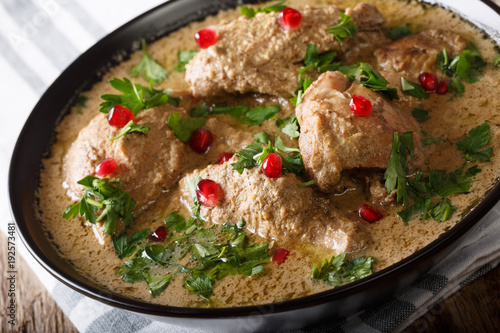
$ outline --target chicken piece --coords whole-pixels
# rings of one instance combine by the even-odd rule
[[[394,132],[402,133],[408,131],[413,131],[416,159],[413,163],[418,164],[422,159],[422,154],[419,135],[419,127],[415,119],[410,115],[400,110],[371,90],[355,82],[351,85],[348,79],[338,72],[326,72],[307,89],[303,97],[303,101],[296,109],[297,118],[301,129],[301,134],[299,138],[299,145],[305,167],[310,178],[314,179],[321,191],[332,192],[341,178],[341,171],[357,168],[386,168],[390,154]],[[356,94],[364,96],[372,102],[372,111],[367,117],[355,117],[349,107],[351,96]]]
[[[82,129],[64,157],[62,171],[67,187],[67,192],[73,199],[79,199],[83,194],[83,186],[77,184],[78,181],[88,175],[95,175],[95,169],[105,158],[114,158],[118,165],[117,170],[107,177],[112,179],[119,178],[123,184],[123,190],[129,192],[131,197],[137,202],[137,212],[151,204],[161,193],[169,189],[170,185],[174,184],[182,169],[186,146],[176,138],[174,133],[167,125],[167,119],[173,112],[180,112],[183,116],[187,116],[184,110],[167,104],[154,108],[142,111],[135,117],[135,123],[151,126],[148,134],[136,133],[130,133],[112,142],[109,140],[120,133],[121,129],[116,127],[110,126],[104,114],[97,115],[86,127]]]
[[[420,73],[426,72],[433,73],[444,78],[444,74],[436,70],[435,64],[437,54],[446,48],[451,58],[462,52],[466,47],[466,42],[456,33],[451,31],[437,30],[427,30],[420,33],[402,38],[391,43],[375,51],[374,54],[377,58],[379,66],[382,70],[388,71],[405,72],[413,74],[407,78],[415,80]]]
[[[218,27],[219,39],[213,46],[199,52],[186,66],[186,79],[196,97],[211,97],[228,93],[242,93],[255,92],[291,98],[298,87],[298,73],[304,59],[308,43],[318,46],[320,53],[336,49],[342,58],[351,57],[354,53],[371,52],[386,41],[384,34],[385,21],[380,12],[372,4],[358,4],[354,9],[348,9],[344,12],[352,17],[359,31],[351,38],[344,39],[342,47],[332,34],[326,32],[326,28],[337,25],[342,10],[335,6],[319,7],[306,7],[301,10],[302,20],[298,29],[292,32],[284,32],[278,21],[278,13],[259,13],[253,18],[242,16],[227,24]]]
[[[296,185],[302,182],[292,174],[287,174],[276,179],[271,179],[267,177],[257,168],[246,170],[240,175],[230,164],[239,158],[235,156],[232,160],[221,165],[211,165],[202,170],[195,170],[189,177],[197,175],[205,179],[211,179],[219,185],[223,193],[218,203],[211,207],[201,206],[201,214],[203,219],[209,223],[221,224],[227,222],[236,222],[243,219],[248,230],[267,239],[274,239],[281,245],[304,241],[325,246],[340,253],[357,251],[365,247],[370,238],[356,222],[348,220],[332,209],[328,201],[317,196],[311,187],[301,188]],[[191,207],[193,203],[184,178],[180,183],[186,207]]]

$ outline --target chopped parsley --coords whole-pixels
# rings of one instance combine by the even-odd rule
[[[278,105],[258,106],[250,110],[248,105],[237,105],[235,106],[216,106],[212,107],[212,114],[225,114],[237,119],[243,123],[249,126],[253,126],[261,123],[265,121],[273,118],[275,114],[281,111],[281,107]]]
[[[146,134],[149,132],[150,128],[151,127],[147,125],[135,124],[132,120],[126,124],[122,129],[118,135],[110,139],[110,141],[112,141],[116,140],[121,137],[130,133],[135,132]]]
[[[145,281],[153,297],[157,296],[165,289],[176,274],[184,274],[183,287],[207,302],[213,293],[213,288],[216,282],[229,275],[242,275],[250,277],[257,275],[264,271],[264,265],[268,263],[270,257],[267,243],[261,244],[251,243],[243,229],[244,225],[243,220],[235,224],[226,224],[205,229],[192,223],[192,219],[187,220],[174,211],[164,220],[168,231],[168,237],[163,243],[152,245],[145,240],[149,230],[143,230],[133,234],[128,240],[126,233],[114,238],[115,249],[120,258],[129,258],[118,271],[123,280],[131,283]],[[179,264],[179,260],[187,255],[191,256],[191,261],[185,266]]]
[[[316,183],[315,180],[310,180],[310,181],[302,183],[297,184],[297,187],[308,187],[314,185]]]
[[[208,117],[209,113],[209,108],[206,102],[203,103],[190,109],[189,111],[189,115],[192,117]]]
[[[373,273],[373,257],[361,257],[350,260],[345,260],[345,253],[337,256],[334,256],[329,260],[325,258],[322,263],[321,267],[319,269],[314,263],[312,273],[312,278],[316,280],[322,280],[336,287],[368,276]]]
[[[455,94],[452,98],[456,96],[461,96],[465,91],[465,87],[461,80],[470,83],[478,82],[481,75],[482,68],[487,64],[474,44],[470,43],[464,51],[452,59],[450,57],[446,49],[444,49],[436,55],[436,67],[439,69],[449,77],[453,78],[448,86],[448,90],[455,93]]]
[[[412,34],[411,30],[409,28],[408,24],[403,24],[387,29],[386,33],[386,37],[392,40],[396,40],[408,36]]]
[[[253,8],[246,6],[241,6],[240,9],[240,13],[245,16],[252,18],[256,15],[256,13],[262,12],[266,13],[273,12],[278,12],[286,8],[288,6],[283,5],[286,1],[287,0],[283,0],[275,3],[271,5],[261,8],[257,8],[256,10]]]
[[[177,62],[174,68],[174,70],[178,72],[182,72],[185,71],[185,66],[198,52],[199,51],[183,50],[179,50],[177,54]]]
[[[254,136],[254,140],[256,143],[267,144],[271,139],[270,135],[266,132],[264,131],[260,131],[262,132],[255,133]]]
[[[430,212],[431,216],[436,220],[442,222],[444,222],[449,219],[449,218],[453,213],[453,212],[457,210],[457,207],[453,206],[452,207],[451,201],[447,198],[443,198]]]
[[[364,76],[360,78],[360,83],[376,92],[379,92],[383,95],[390,100],[399,99],[397,93],[397,89],[386,87],[389,83],[382,75],[369,64],[364,62],[360,62],[351,65],[347,65],[339,66],[337,70],[349,78],[349,80],[354,81],[356,76]]]
[[[194,217],[195,217],[199,220],[202,225],[203,223],[203,219],[201,219],[200,212],[201,204],[198,200],[196,192],[197,187],[198,183],[203,179],[198,175],[193,175],[195,176],[186,177],[185,181],[192,199],[193,203],[193,205],[191,209],[192,212]]]
[[[414,108],[411,112],[412,116],[420,123],[422,123],[428,120],[429,118],[428,112],[427,110],[418,108]]]
[[[467,136],[462,141],[458,141],[456,145],[458,149],[464,151],[464,158],[469,161],[481,161],[486,162],[490,161],[492,154],[492,147],[487,148],[480,150],[481,148],[489,143],[491,137],[489,131],[489,125],[486,121],[482,124],[470,130]]]
[[[494,59],[493,64],[493,68],[499,68],[500,66],[500,54],[498,54]]]
[[[423,147],[431,145],[437,143],[446,141],[445,139],[441,138],[426,138],[422,141],[422,145]]]
[[[400,135],[398,132],[395,132],[389,160],[384,176],[387,193],[390,193],[397,188],[397,200],[398,202],[402,200],[404,205],[408,205],[408,196],[406,175],[408,171],[406,152],[408,150],[413,159],[414,150],[413,135],[411,130]]]
[[[289,117],[282,119],[280,119],[276,121],[276,125],[280,128],[281,132],[287,135],[291,138],[298,138],[300,135],[300,129],[297,118],[295,116],[293,117]]]
[[[177,138],[181,141],[187,143],[195,131],[200,128],[205,124],[206,120],[205,118],[197,118],[181,117],[181,113],[176,112],[169,116],[168,121],[168,125],[173,131]]]
[[[150,234],[150,228],[138,231],[134,233],[127,239],[127,232],[122,232],[119,236],[113,235],[112,238],[113,246],[119,258],[121,259],[132,256],[137,250],[137,245],[146,239]]]
[[[77,99],[76,106],[77,106],[76,111],[77,114],[82,114],[82,111],[85,106],[86,106],[86,102],[87,102],[89,98],[83,95],[79,95]]]
[[[101,98],[105,101],[100,104],[100,112],[107,113],[116,105],[120,105],[131,110],[136,115],[140,110],[147,109],[164,104],[169,104],[177,106],[181,98],[174,98],[169,96],[170,91],[166,90],[158,90],[154,89],[150,86],[149,88],[139,84],[134,84],[127,78],[122,79],[114,78],[109,81],[111,86],[122,93],[121,95],[109,94],[102,95]]]
[[[112,234],[116,232],[118,221],[121,220],[126,227],[130,226],[135,218],[133,212],[136,206],[135,200],[130,197],[128,193],[121,190],[122,184],[119,180],[110,181],[106,178],[101,179],[93,176],[87,176],[76,183],[86,187],[84,194],[80,202],[68,206],[61,217],[68,219],[70,217],[74,218],[79,215],[83,217],[88,221],[93,224],[104,219],[102,230],[107,234]],[[98,217],[97,215],[99,210],[101,211]]]
[[[353,20],[350,16],[343,13],[339,11],[340,18],[337,22],[337,25],[330,27],[326,29],[327,32],[333,34],[335,38],[341,44],[339,45],[343,45],[343,40],[349,37],[353,37],[353,36],[358,30]]]
[[[270,153],[275,153],[280,155],[282,159],[283,173],[287,172],[291,172],[300,177],[305,174],[305,169],[303,163],[301,154],[289,155],[285,157],[278,153],[278,151],[294,153],[299,152],[299,148],[288,148],[277,134],[275,139],[276,147],[272,145],[270,140],[266,143],[267,147],[262,147],[263,142],[259,142],[262,136],[259,135],[258,137],[254,137],[257,142],[246,147],[242,150],[235,153],[240,157],[238,161],[231,164],[234,170],[238,171],[241,175],[244,169],[250,169],[261,166],[266,156]]]
[[[144,79],[154,86],[158,85],[160,83],[168,76],[168,72],[149,55],[146,50],[146,43],[145,39],[142,39],[142,57],[139,63],[133,67],[130,71],[131,75],[134,77],[142,76]]]
[[[401,79],[402,91],[407,94],[414,97],[421,99],[428,99],[428,95],[425,90],[421,85],[407,80],[403,77],[401,77]]]

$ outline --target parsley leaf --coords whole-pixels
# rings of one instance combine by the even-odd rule
[[[390,100],[399,99],[397,93],[397,88],[388,88],[387,86],[389,83],[384,77],[369,64],[364,62],[360,62],[355,64],[341,66],[336,70],[348,77],[352,81],[358,76],[362,75],[363,77],[360,78],[360,83],[374,91],[379,92],[383,95]]]
[[[286,6],[282,4],[286,2],[286,0],[282,0],[275,3],[271,5],[261,8],[257,8],[256,10],[250,7],[246,6],[241,6],[240,9],[240,13],[245,16],[249,17],[253,17],[257,14],[255,13],[263,12],[267,13],[272,12],[278,12],[286,8]]]
[[[177,62],[174,68],[175,71],[181,72],[185,71],[185,66],[198,52],[199,51],[183,50],[179,50],[177,54],[177,58],[178,58]]]
[[[107,113],[116,105],[120,105],[129,109],[136,115],[139,111],[167,103],[176,106],[178,105],[180,99],[171,97],[168,96],[169,91],[163,90],[156,90],[151,87],[148,88],[139,84],[133,84],[127,77],[122,80],[115,78],[109,81],[111,86],[122,93],[121,95],[107,94],[100,96],[105,101],[100,104],[100,112]]]
[[[195,107],[190,109],[189,113],[191,117],[196,117],[194,118],[201,117],[207,117],[209,113],[209,108],[206,102],[203,103]]]
[[[329,64],[334,60],[337,55],[337,51],[331,51],[319,54],[319,49],[316,45],[309,43],[306,49],[306,53],[304,63],[307,66],[312,66],[312,68],[317,68]]]
[[[83,217],[88,221],[93,224],[105,219],[102,229],[107,234],[112,234],[116,232],[118,220],[121,219],[126,227],[130,226],[135,218],[133,212],[136,206],[136,202],[130,197],[128,193],[121,190],[122,184],[118,181],[111,181],[106,178],[101,179],[93,176],[86,176],[77,183],[86,187],[84,194],[80,202],[68,206],[61,217],[68,219],[70,217],[74,218],[79,215]],[[100,215],[96,217],[98,209],[102,209]]]
[[[82,109],[86,106],[86,102],[87,102],[89,98],[83,95],[79,95],[81,96],[78,96],[76,106],[77,104],[76,113],[78,114],[82,114]]]
[[[425,219],[428,217],[432,201],[431,197],[423,200],[419,201],[413,205],[408,207],[402,211],[396,213],[408,226],[408,223],[414,215],[419,214],[421,214],[421,220]]]
[[[453,213],[453,212],[457,210],[457,207],[453,206],[452,207],[451,201],[447,198],[443,198],[430,212],[431,216],[436,220],[442,222],[444,222],[450,218]]]
[[[437,143],[446,141],[445,139],[441,138],[425,138],[422,142],[422,146],[428,146]]]
[[[421,85],[407,80],[403,77],[401,77],[401,83],[403,92],[414,97],[421,99],[428,99],[428,95],[425,90]]]
[[[500,54],[498,54],[494,59],[493,63],[493,67],[496,68],[500,68]]]
[[[418,108],[414,108],[411,113],[412,115],[417,121],[421,123],[426,121],[429,119],[428,112],[427,110]]]
[[[256,166],[252,156],[262,153],[263,148],[261,147],[261,143],[254,143],[244,148],[244,149],[235,153],[240,156],[237,162],[231,164],[234,170],[241,174],[244,169],[251,169]]]
[[[126,257],[130,257],[137,250],[137,246],[140,242],[145,240],[149,236],[150,232],[151,232],[149,228],[148,229],[144,229],[136,232],[132,234],[127,241],[127,232],[122,232],[119,236],[113,235],[112,238],[113,246],[120,259],[122,259]]]
[[[158,296],[159,294],[167,288],[174,276],[173,274],[167,275],[168,276],[163,276],[156,274],[152,274],[152,273],[148,271],[143,273],[144,280],[145,280],[152,295],[154,297]]]
[[[250,120],[250,124],[255,124],[264,122],[264,121],[269,119],[277,113],[281,111],[281,107],[277,105],[271,105],[269,106],[259,106],[246,112],[245,117],[249,119]]]
[[[463,151],[465,159],[471,161],[484,161],[486,162],[490,161],[492,153],[492,147],[481,150],[480,149],[484,146],[488,144],[491,138],[489,131],[489,125],[486,121],[484,123],[470,130],[468,134],[465,139],[456,143],[458,149]]]
[[[310,180],[310,181],[302,183],[297,184],[297,187],[307,187],[311,186],[315,184],[315,180]]]
[[[343,40],[354,35],[358,30],[355,23],[351,17],[339,11],[340,18],[337,22],[337,25],[330,27],[326,29],[327,32],[333,34],[335,38],[339,41],[340,45],[343,45]]]
[[[206,123],[206,119],[202,118],[195,118],[181,117],[181,113],[176,112],[169,116],[168,121],[168,125],[174,132],[177,138],[183,142],[187,143],[195,131],[200,128]]]
[[[451,60],[446,49],[444,49],[436,55],[436,67],[442,71],[449,77],[453,77],[454,73],[454,70],[452,70],[451,65]]]
[[[149,82],[154,86],[160,83],[168,76],[168,72],[152,58],[149,55],[146,50],[146,43],[145,39],[142,39],[142,57],[139,63],[131,68],[130,72],[133,77],[137,77],[141,75],[145,80]]]
[[[135,124],[132,120],[124,126],[118,135],[110,139],[110,141],[114,141],[123,136],[130,133],[135,132],[146,134],[149,132],[150,128],[151,127],[147,125]]]
[[[275,145],[276,149],[282,152],[287,153],[299,152],[300,154],[300,149],[298,148],[288,148],[285,144],[284,142],[279,135],[276,135],[275,138]]]
[[[390,193],[397,188],[397,201],[403,200],[404,205],[408,205],[408,197],[406,177],[408,171],[406,153],[407,149],[413,157],[413,139],[412,130],[399,135],[399,132],[395,132],[389,160],[384,176],[386,189],[387,193]]]
[[[210,296],[213,294],[213,281],[207,276],[202,277],[188,277],[184,279],[184,288],[194,293],[201,298],[206,301],[208,301]]]
[[[408,24],[403,24],[387,29],[386,33],[386,37],[392,40],[396,40],[411,35],[412,33],[409,28]]]
[[[300,133],[300,129],[297,118],[295,116],[293,117],[289,117],[282,119],[280,119],[276,121],[276,125],[280,128],[281,132],[287,135],[291,138],[295,138],[299,137]]]
[[[337,256],[332,256],[331,260],[325,259],[319,269],[315,264],[313,265],[312,276],[313,279],[322,280],[336,287],[346,283],[352,282],[370,275],[373,273],[373,257],[361,257],[350,260],[345,259],[346,255],[344,253]]]
[[[264,131],[260,131],[262,132],[255,133],[254,136],[254,140],[256,143],[267,144],[271,139],[270,135],[266,132]]]
[[[211,109],[213,114],[226,114],[237,119],[242,122],[250,126],[256,125],[261,123],[267,120],[272,118],[275,114],[281,111],[281,107],[277,105],[263,106],[258,106],[250,110],[248,105],[238,105],[234,106],[215,106]]]

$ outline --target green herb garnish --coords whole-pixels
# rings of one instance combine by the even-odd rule
[[[414,118],[420,123],[427,121],[429,118],[428,111],[424,109],[416,108],[414,108],[411,113]]]
[[[266,132],[264,131],[260,131],[262,132],[255,133],[254,136],[254,140],[256,143],[267,144],[271,139],[270,135]]]
[[[452,207],[451,201],[447,198],[443,198],[430,212],[431,216],[436,220],[442,222],[444,222],[450,218],[453,213],[453,212],[457,210],[457,207],[453,206]]]
[[[401,77],[401,79],[402,91],[407,94],[420,99],[428,99],[428,95],[425,90],[421,85],[407,80],[403,77]]]
[[[486,162],[490,161],[492,154],[492,147],[487,148],[480,150],[481,148],[489,143],[491,137],[489,131],[489,125],[486,121],[483,124],[471,129],[465,139],[456,143],[458,149],[464,151],[464,159],[471,161],[481,161]]]
[[[169,116],[168,121],[168,125],[174,132],[177,138],[183,142],[187,143],[195,131],[200,128],[205,124],[206,120],[205,118],[195,118],[181,117],[181,113],[176,112]]]
[[[177,62],[174,68],[175,71],[181,72],[186,71],[185,66],[198,52],[199,51],[183,50],[179,50],[177,54],[177,58],[178,58]]]
[[[243,123],[249,126],[253,126],[261,123],[265,121],[273,118],[275,114],[281,111],[281,107],[277,105],[263,106],[258,106],[250,110],[248,105],[238,105],[234,106],[216,106],[212,107],[212,114],[225,114],[237,119]]]
[[[297,187],[307,187],[311,186],[315,184],[315,180],[310,180],[310,181],[302,183],[297,184]]]
[[[291,138],[295,138],[299,137],[300,133],[300,129],[297,118],[295,116],[293,117],[289,117],[282,119],[280,119],[276,121],[276,125],[280,128],[281,132],[287,135]]]
[[[266,13],[273,12],[278,12],[286,8],[286,7],[287,6],[283,5],[286,1],[287,0],[283,0],[275,3],[271,5],[261,8],[257,8],[256,10],[253,8],[246,6],[241,6],[240,9],[240,13],[245,16],[250,17],[254,17],[257,13],[262,12]]]
[[[88,221],[93,224],[105,219],[102,229],[107,234],[112,234],[116,232],[118,221],[121,220],[126,227],[130,226],[135,218],[133,212],[136,206],[135,200],[130,197],[128,193],[121,190],[122,185],[119,180],[111,181],[106,178],[101,179],[93,176],[87,176],[76,183],[86,187],[84,194],[80,202],[68,206],[64,212],[62,217],[67,219],[71,217],[74,218],[79,215],[83,217]],[[98,210],[102,210],[98,217],[97,215]]]
[[[411,30],[409,28],[408,24],[403,24],[387,29],[386,33],[386,37],[392,40],[396,40],[408,36],[412,34]]]
[[[500,54],[498,54],[494,59],[493,64],[493,68],[499,68],[500,66]]]
[[[389,160],[384,176],[387,193],[390,193],[397,188],[397,201],[402,200],[404,205],[408,205],[408,195],[406,183],[406,177],[408,170],[406,152],[408,150],[413,158],[414,151],[413,134],[411,130],[400,135],[398,132],[395,132]]]
[[[149,55],[146,50],[146,43],[145,39],[142,39],[142,57],[139,63],[133,67],[130,71],[131,75],[134,77],[142,76],[145,80],[149,82],[154,86],[155,86],[162,82],[168,75],[168,71],[167,71],[153,59]]]
[[[122,232],[119,236],[113,235],[112,238],[113,246],[120,259],[132,256],[137,250],[137,246],[149,236],[151,232],[149,228],[138,231],[134,233],[127,239],[127,232]]]
[[[312,276],[313,279],[322,280],[335,287],[347,283],[369,276],[373,273],[373,257],[365,257],[355,258],[351,260],[345,260],[345,254],[341,254],[337,256],[332,256],[331,260],[325,259],[319,269],[315,264],[313,265]]]
[[[135,132],[146,134],[149,132],[150,128],[151,127],[147,125],[135,124],[132,120],[126,124],[122,129],[118,135],[110,139],[110,141],[114,141],[121,137],[130,133]]]
[[[116,105],[120,105],[131,110],[136,116],[139,111],[164,104],[170,104],[176,106],[179,104],[180,99],[171,97],[167,94],[171,92],[167,90],[154,90],[151,86],[148,88],[139,84],[133,84],[127,77],[122,80],[114,78],[109,81],[111,86],[122,93],[121,95],[107,94],[100,96],[105,101],[100,104],[100,112],[107,113]]]
[[[337,22],[337,25],[330,27],[326,29],[327,32],[333,34],[335,38],[339,41],[340,45],[343,45],[343,40],[349,37],[353,37],[354,33],[358,32],[356,25],[351,17],[339,11],[340,18]]]
[[[79,95],[77,99],[77,104],[76,113],[78,114],[82,114],[82,110],[86,105],[87,100],[88,102],[88,97],[87,97],[83,95]]]

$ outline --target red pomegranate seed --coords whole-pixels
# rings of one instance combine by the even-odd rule
[[[199,47],[203,49],[205,49],[215,44],[216,41],[218,37],[218,30],[216,26],[211,25],[203,29],[202,29],[195,34],[195,40]]]
[[[360,117],[366,116],[371,113],[372,106],[371,102],[365,97],[361,95],[353,95],[349,104],[349,106],[354,115]]]
[[[125,126],[126,124],[132,120],[134,120],[134,113],[130,110],[122,106],[118,105],[115,105],[108,113],[108,114],[107,118],[110,125],[121,128]]]
[[[446,94],[448,91],[448,84],[451,82],[448,80],[442,80],[444,81],[440,81],[436,90],[436,93],[442,95]]]
[[[222,164],[226,162],[232,158],[233,155],[234,157],[234,153],[230,152],[225,152],[220,154],[218,160],[217,159],[217,164]]]
[[[438,81],[437,77],[433,74],[425,72],[419,75],[418,79],[420,83],[421,86],[423,87],[425,91],[429,92],[434,91],[438,88]]]
[[[148,239],[153,242],[160,242],[164,241],[167,235],[167,230],[165,226],[159,226],[153,233],[152,232],[148,238]]]
[[[279,248],[275,250],[273,254],[272,261],[278,264],[278,265],[284,263],[286,260],[290,252],[287,250],[283,248]]]
[[[203,128],[200,128],[195,131],[190,140],[189,143],[190,148],[194,151],[200,154],[201,154],[205,153],[213,142],[213,137],[212,133],[208,130]]]
[[[218,184],[214,181],[209,179],[204,179],[199,181],[197,185],[196,192],[197,198],[200,203],[208,208],[217,204],[219,200],[221,195],[221,191]]]
[[[384,216],[373,207],[369,205],[365,204],[364,204],[362,205],[361,205],[358,211],[359,217],[368,222],[371,223],[375,222],[379,220]]]
[[[95,172],[97,176],[102,177],[104,177],[112,173],[116,170],[117,166],[117,162],[112,158],[108,158],[104,160],[96,167],[96,168]]]
[[[292,8],[287,7],[281,11],[280,12],[278,16],[279,23],[281,27],[284,31],[289,32],[296,30],[299,26],[301,22],[302,16],[300,12]]]
[[[269,153],[264,160],[262,166],[262,170],[265,175],[270,178],[278,178],[281,176],[282,172],[282,161],[281,156],[275,153]]]

